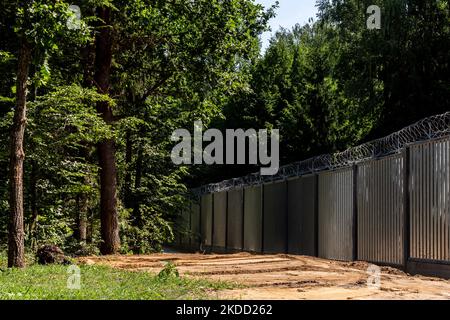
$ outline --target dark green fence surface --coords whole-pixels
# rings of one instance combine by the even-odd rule
[[[243,249],[243,238],[244,234],[243,230],[244,222],[244,192],[242,188],[238,190],[233,190],[228,192],[228,200],[227,241],[227,248],[231,251],[239,251]]]
[[[407,146],[401,152],[381,158],[363,161],[349,167],[331,171],[325,171],[266,184],[250,186],[202,195],[197,201],[192,201],[188,210],[183,210],[176,222],[176,245],[196,250],[200,247],[204,249],[233,252],[242,251],[261,253],[290,253],[346,261],[361,260],[379,264],[401,267],[409,272],[450,277],[450,138],[441,138]]]
[[[244,193],[244,250],[252,252],[262,252],[262,225],[263,221],[262,202],[262,192],[263,190],[261,186],[245,188]]]
[[[317,188],[317,176],[311,175],[288,181],[288,231],[288,253],[312,256],[317,256],[317,203],[316,198]]]
[[[213,194],[208,194],[201,197],[201,244],[207,247],[212,245],[213,219]]]
[[[264,210],[263,219],[263,251],[266,253],[285,253],[287,250],[287,182],[281,182],[279,183],[264,185],[264,201],[263,206]]]
[[[227,227],[227,192],[222,192],[214,194],[214,200],[213,233],[213,237],[212,246],[217,249],[224,249],[224,251],[226,247]]]

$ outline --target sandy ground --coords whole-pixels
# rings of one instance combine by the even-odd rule
[[[385,267],[381,267],[381,287],[377,289],[368,287],[368,263],[356,262],[351,263],[332,261],[309,257],[285,255],[253,255],[245,253],[229,255],[212,255],[168,253],[144,256],[114,256],[82,258],[79,262],[89,264],[102,264],[123,269],[158,273],[167,261],[175,263],[181,275],[193,277],[198,277],[231,282],[241,284],[244,288],[221,291],[217,294],[219,299],[234,299],[263,300],[267,299],[280,300],[286,299],[291,300],[316,300],[331,299],[335,300],[356,299],[450,299],[450,281],[420,276],[410,276],[396,269]]]

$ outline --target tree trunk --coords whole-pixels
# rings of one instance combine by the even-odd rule
[[[115,149],[115,144],[113,140],[108,140],[98,144],[99,163],[101,173],[100,177],[101,191],[100,212],[102,244],[100,250],[102,254],[115,254],[119,251],[120,247],[119,229],[116,192],[117,188]],[[111,13],[109,8],[98,8],[97,15],[102,22],[99,28],[96,38],[95,79],[98,88],[101,93],[106,94],[109,92],[112,57],[112,38],[110,21],[111,19]],[[102,116],[106,123],[111,124],[114,120],[111,107],[108,103],[102,102],[97,103],[97,110]]]
[[[77,229],[75,234],[76,238],[80,243],[84,243],[85,245],[87,238],[87,219],[88,205],[87,196],[84,194],[80,194],[77,198],[77,211],[78,211],[76,215]]]
[[[8,267],[14,267],[21,268],[25,266],[24,255],[24,214],[23,191],[23,167],[25,155],[24,150],[24,136],[26,124],[26,109],[27,83],[31,58],[31,46],[22,38],[19,56],[16,89],[16,106],[11,133],[10,158],[10,169],[9,173],[10,181],[10,194],[9,198],[10,214],[8,241]]]
[[[77,229],[76,238],[79,242],[92,244],[93,238],[93,232],[94,218],[89,206],[88,195],[82,192],[77,199],[78,203],[77,224]],[[94,88],[95,62],[95,44],[90,43],[81,49],[81,53],[83,69],[83,82],[85,88]],[[87,164],[91,162],[89,154],[90,145],[86,144],[80,151]],[[94,16],[96,11],[92,9],[88,16]],[[90,183],[89,179],[85,176],[85,185]]]
[[[29,228],[29,232],[31,240],[31,248],[36,250],[37,238],[37,227],[38,217],[37,194],[38,172],[37,163],[34,161],[32,161],[31,166],[30,184],[31,186],[30,194],[31,210],[31,214],[32,214],[30,223]]]
[[[86,46],[81,49],[81,56],[83,68],[83,84],[85,88],[93,88],[94,86],[94,82],[95,66],[94,68],[95,60],[95,44],[89,43]]]
[[[132,143],[131,132],[129,129],[126,134],[126,152],[125,156],[126,170],[126,174],[124,180],[124,204],[127,209],[131,208],[133,203],[132,198],[132,186],[131,188],[132,180],[132,173],[131,169],[132,159],[132,150],[133,152]]]
[[[141,214],[140,209],[141,196],[139,190],[141,186],[143,166],[143,149],[142,142],[140,142],[138,147],[136,163],[135,181],[134,185],[135,191],[133,199],[133,216],[136,226],[141,226],[142,222],[142,218]],[[141,129],[141,133],[143,132]]]
[[[87,220],[86,235],[86,243],[88,244],[92,244],[93,242],[93,230],[95,223],[95,218],[93,210],[92,211],[89,207],[87,212],[88,214]]]

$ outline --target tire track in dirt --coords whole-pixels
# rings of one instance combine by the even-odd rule
[[[370,264],[363,262],[344,262],[332,261],[311,257],[284,255],[256,255],[245,253],[232,254],[228,255],[175,254],[159,254],[143,256],[114,256],[79,258],[80,263],[108,265],[117,268],[136,271],[145,271],[157,274],[169,260],[174,263],[182,276],[197,278],[206,278],[216,281],[224,281],[241,284],[243,288],[222,291],[218,292],[219,297],[229,299],[337,299],[450,299],[450,281],[433,278],[407,275],[403,271],[388,267],[381,267],[381,286],[379,290],[368,287],[367,283],[368,275],[366,271]]]

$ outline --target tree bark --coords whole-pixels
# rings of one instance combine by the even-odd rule
[[[87,243],[91,244],[93,240],[92,238],[93,220],[94,220],[93,215],[89,207],[89,201],[87,193],[81,193],[77,199],[77,228],[75,236],[78,241],[82,243]],[[81,53],[83,69],[83,83],[85,88],[94,88],[95,64],[95,44],[90,43],[81,49]],[[80,152],[86,163],[90,163],[91,161],[89,154],[90,145],[84,144]],[[95,15],[95,10],[93,10],[89,13],[90,17]],[[89,184],[90,182],[87,176],[85,178],[85,184]]]
[[[124,204],[127,209],[131,208],[133,203],[132,196],[133,198],[131,185],[132,183],[132,173],[131,168],[132,160],[133,144],[130,130],[128,130],[126,134],[126,151],[125,158],[126,168],[126,172],[124,180]]]
[[[139,190],[141,186],[143,170],[143,149],[142,142],[140,142],[137,153],[135,179],[134,185],[135,191],[133,199],[133,216],[136,226],[140,226],[142,223],[142,218],[140,210],[141,194],[140,196]],[[144,132],[141,130],[141,134]]]
[[[77,211],[76,217],[77,229],[75,234],[76,238],[80,243],[84,243],[85,245],[87,238],[87,223],[88,225],[87,219],[88,205],[87,196],[84,194],[80,194],[77,198]]]
[[[26,124],[27,83],[31,58],[31,48],[25,39],[21,39],[21,44],[18,63],[16,90],[16,106],[11,133],[10,158],[10,169],[9,173],[10,183],[10,194],[9,199],[10,213],[8,243],[8,268],[14,267],[21,268],[25,266],[24,255],[24,212],[23,189],[23,167],[25,155],[24,148],[24,136]]]
[[[37,239],[36,235],[38,218],[37,192],[38,172],[37,163],[33,160],[31,164],[30,187],[30,191],[31,213],[31,220],[29,226],[29,232],[31,240],[31,248],[36,250]]]
[[[86,237],[86,243],[88,244],[92,244],[93,242],[93,231],[95,223],[95,219],[93,210],[91,210],[88,206],[88,213],[87,211],[88,216],[87,218]]]
[[[108,140],[98,144],[99,163],[101,172],[100,177],[101,191],[100,212],[102,244],[100,250],[102,254],[115,254],[119,251],[120,247],[119,228],[117,206],[117,180],[116,171],[115,144],[113,140]],[[97,15],[101,22],[96,38],[95,77],[95,81],[98,88],[101,93],[105,94],[109,93],[112,58],[112,51],[111,16],[111,10],[108,8],[98,8]],[[100,101],[97,105],[97,110],[102,116],[105,122],[109,124],[113,124],[114,118],[110,104]]]

